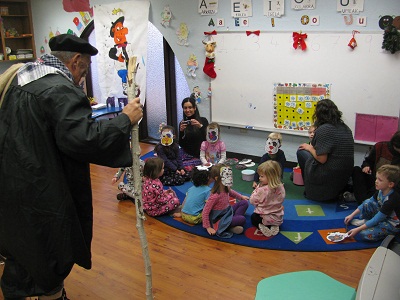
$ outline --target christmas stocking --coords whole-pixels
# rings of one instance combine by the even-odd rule
[[[216,58],[210,58],[206,57],[205,62],[205,64],[203,68],[203,72],[207,75],[212,78],[216,78],[217,75],[214,69],[215,59]]]

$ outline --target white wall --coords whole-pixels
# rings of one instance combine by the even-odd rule
[[[150,20],[160,31],[169,43],[183,69],[190,54],[194,53],[197,57],[199,65],[196,79],[188,78],[189,87],[199,86],[202,92],[203,100],[199,106],[200,114],[210,119],[210,104],[206,97],[209,84],[209,79],[202,71],[204,63],[204,48],[202,42],[204,38],[204,32],[213,30],[222,31],[228,30],[241,31],[249,30],[278,31],[301,31],[305,32],[318,31],[348,31],[350,37],[352,30],[382,32],[378,25],[379,18],[384,15],[400,16],[400,0],[365,0],[364,12],[359,15],[367,17],[367,27],[361,27],[354,25],[345,25],[344,18],[336,9],[337,0],[317,0],[316,10],[307,11],[295,11],[290,8],[291,1],[285,0],[285,16],[281,18],[275,18],[275,27],[271,26],[270,19],[262,15],[264,1],[258,0],[253,0],[253,17],[249,17],[249,27],[234,27],[234,21],[230,15],[231,0],[220,0],[218,12],[216,16],[200,16],[196,10],[200,0],[150,0]],[[63,9],[61,0],[32,0],[33,19],[37,51],[43,46],[48,47],[44,42],[51,29],[54,33],[58,30],[63,33],[70,29],[78,32],[72,21],[75,16],[80,16],[76,13],[66,13]],[[256,131],[247,131],[242,129],[223,127],[222,132],[228,151],[260,156],[264,154],[264,145],[268,132]],[[282,148],[285,152],[288,161],[296,161],[296,150],[299,144],[308,140],[305,136],[284,135]],[[187,47],[178,45],[176,32],[181,22],[187,23],[190,31]],[[169,5],[173,15],[170,27],[163,28],[160,24],[162,11],[165,5]],[[302,15],[319,16],[320,26],[301,25],[300,20]],[[355,165],[361,164],[364,154],[368,149],[368,145],[355,145]],[[217,23],[217,18],[223,18],[225,22],[225,27],[209,27],[208,24],[211,18]],[[116,4],[115,1],[105,0],[90,0],[92,5],[111,3]],[[399,78],[388,79],[388,84],[399,84]],[[357,72],[357,65],[349,68]],[[218,68],[218,57],[216,57],[216,68]],[[338,107],[343,111],[346,107]],[[273,70],[266,70],[266,72],[273,72]],[[244,56],[237,59],[246,59]]]

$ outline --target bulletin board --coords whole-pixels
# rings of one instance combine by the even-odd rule
[[[312,117],[315,111],[316,104],[321,100],[330,98],[330,84],[312,83],[289,83],[278,83],[274,84],[273,97],[274,95],[273,114],[274,128],[280,129],[299,130],[299,131],[308,130],[313,123]]]
[[[211,81],[212,92],[211,109],[211,120],[223,125],[267,131],[276,130],[276,84],[283,83],[299,84],[306,83],[329,84],[329,96],[343,113],[343,118],[354,134],[357,113],[395,117],[399,117],[400,101],[400,78],[399,74],[400,62],[400,53],[391,54],[382,49],[383,32],[356,34],[357,46],[353,51],[348,45],[352,35],[350,29],[349,32],[309,32],[306,41],[307,47],[305,51],[293,47],[292,32],[261,32],[259,36],[252,34],[248,35],[244,32],[219,32],[213,37],[217,44],[215,55],[215,70],[218,76]],[[297,135],[299,130],[293,128],[286,131]]]

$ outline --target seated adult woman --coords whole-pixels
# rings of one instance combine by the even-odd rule
[[[183,99],[182,103],[183,113],[183,119],[179,125],[179,143],[181,150],[183,164],[187,170],[192,166],[201,164],[200,157],[200,151],[201,143],[206,140],[206,129],[208,125],[208,121],[205,117],[201,117],[197,107],[195,98],[192,96],[187,98]]]
[[[353,181],[353,194],[348,192],[344,193],[344,199],[348,201],[355,200],[360,204],[365,200],[373,196],[376,191],[375,186],[375,178],[376,170],[381,166],[385,164],[400,165],[400,131],[396,131],[393,135],[390,141],[382,141],[375,144],[365,158],[361,166],[362,167],[354,166],[352,177]],[[395,186],[395,190],[400,193],[400,182]]]
[[[334,102],[328,99],[324,99],[317,103],[315,112],[313,116],[314,124],[316,128],[311,144],[301,144],[297,152],[297,158],[302,171],[305,188],[305,196],[309,199],[319,201],[325,201],[336,200],[344,190],[347,184],[352,172],[354,164],[354,141],[352,133],[350,129],[342,120],[342,112],[340,112]]]

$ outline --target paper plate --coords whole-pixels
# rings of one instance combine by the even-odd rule
[[[255,166],[255,163],[253,162],[249,162],[251,163],[243,164],[247,167],[251,167]]]
[[[240,161],[239,164],[248,164],[252,162],[252,160],[250,159],[244,159]]]
[[[348,237],[348,234],[346,233],[336,232],[332,232],[334,233],[330,233],[327,237],[328,240],[332,242],[340,242],[344,240],[344,239]]]
[[[197,169],[200,170],[207,170],[212,167],[212,164],[211,164],[207,166],[201,165],[196,166]]]

